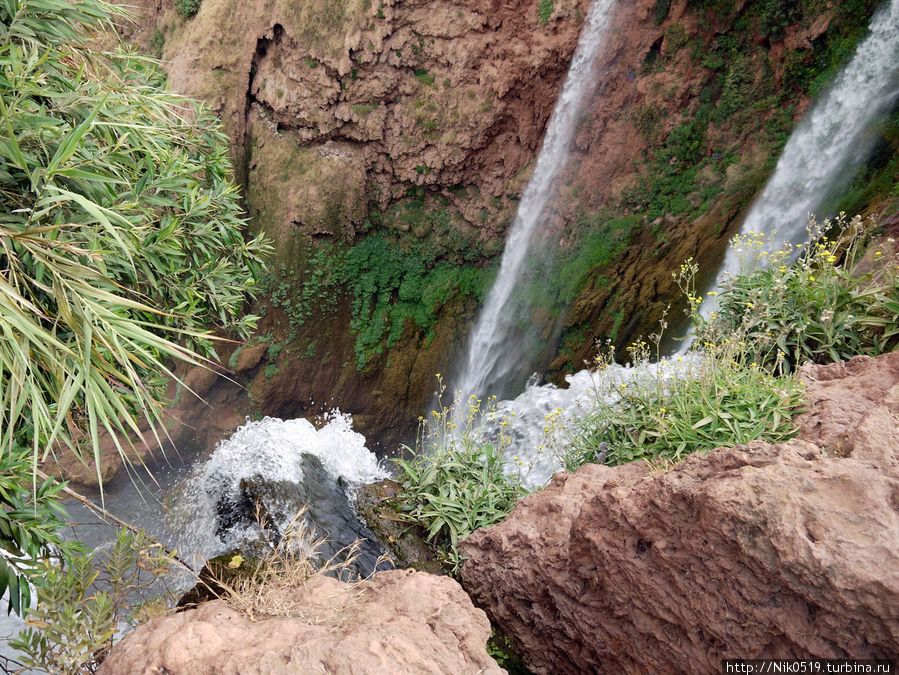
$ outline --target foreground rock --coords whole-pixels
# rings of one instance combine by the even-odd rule
[[[108,674],[167,673],[171,675],[212,673],[271,674],[286,673],[504,673],[486,653],[485,645],[491,630],[483,611],[476,609],[457,583],[449,579],[406,570],[383,572],[355,586],[326,577],[312,578],[300,591],[303,595],[302,607],[294,609],[292,617],[274,617],[253,621],[218,601],[176,615],[158,618],[142,626],[115,647],[98,672]]]
[[[800,417],[801,439],[774,446],[760,442],[690,458],[665,474],[651,475],[641,463],[614,468],[588,464],[574,474],[559,474],[547,489],[524,500],[502,524],[473,534],[461,547],[469,559],[462,572],[464,587],[505,631],[520,640],[529,666],[539,673],[626,672],[720,672],[722,658],[802,657],[889,657],[899,651],[899,352],[874,359],[859,356],[847,363],[805,369],[803,376],[808,384],[808,412]]]

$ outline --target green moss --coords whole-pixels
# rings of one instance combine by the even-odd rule
[[[538,19],[541,24],[542,25],[546,26],[554,8],[553,0],[540,0],[538,7]]]
[[[293,338],[314,312],[326,314],[336,310],[341,294],[346,292],[350,297],[351,328],[355,336],[356,365],[361,371],[376,356],[397,343],[408,326],[412,326],[430,340],[441,308],[458,297],[482,298],[489,280],[489,270],[483,266],[484,257],[497,251],[483,243],[480,234],[449,213],[439,198],[428,195],[423,188],[416,188],[385,213],[373,209],[369,216],[374,233],[351,246],[339,243],[322,242],[305,252],[303,265],[293,267],[282,265],[266,292],[271,304],[285,312]],[[312,356],[314,345],[309,344],[307,356]]]
[[[377,102],[370,104],[356,104],[351,107],[354,113],[363,118],[367,117],[368,115],[379,107],[379,104]]]
[[[188,19],[196,15],[200,7],[201,0],[174,0],[174,6],[177,12],[184,18]]]
[[[435,84],[435,79],[430,75],[426,69],[416,69],[414,72],[415,77],[422,83],[427,86],[431,86]]]

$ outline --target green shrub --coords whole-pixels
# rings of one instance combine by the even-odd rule
[[[98,553],[77,555],[65,567],[45,561],[42,565],[43,588],[38,606],[27,611],[28,628],[9,643],[22,654],[21,659],[27,666],[61,674],[94,673],[111,648],[121,622],[139,617],[147,619],[167,611],[168,603],[166,598],[146,598],[142,595],[157,579],[168,575],[173,558],[162,546],[152,541],[142,532],[134,534],[124,529],[119,532],[115,545],[102,556]]]
[[[798,262],[789,265],[787,248],[773,253],[762,250],[764,239],[760,234],[737,238],[734,243],[752,263],[759,259],[766,267],[730,280],[722,289],[718,311],[707,321],[697,317],[697,339],[704,344],[718,345],[735,334],[741,335],[750,358],[759,363],[774,365],[787,373],[806,362],[820,363],[845,359],[858,354],[876,355],[894,349],[899,343],[899,275],[890,241],[866,258],[861,255],[868,240],[859,216],[850,222],[842,215],[834,222],[827,221],[820,227],[812,220],[810,224],[811,244],[804,245]],[[834,230],[836,234],[828,238],[822,233]]]
[[[563,429],[555,428],[555,444],[562,446],[562,462],[569,471],[586,462],[604,462],[612,466],[640,459],[663,464],[681,460],[690,453],[709,451],[717,447],[737,445],[758,439],[779,443],[790,438],[797,432],[789,418],[802,401],[802,388],[794,378],[776,378],[756,363],[748,363],[735,344],[707,350],[700,358],[680,356],[660,364],[671,369],[670,375],[663,369],[616,384],[616,378],[607,377],[611,360],[607,353],[599,360],[596,378],[596,398],[586,411]],[[631,347],[635,363],[648,365],[647,343],[639,342]]]
[[[696,115],[673,128],[659,148],[653,151],[647,174],[622,192],[622,204],[625,208],[643,213],[651,221],[666,214],[700,213],[707,207],[708,199],[696,206],[688,199],[697,189],[697,174],[706,162],[706,138],[708,126],[708,110],[699,110]]]
[[[684,27],[678,23],[674,23],[665,31],[666,43],[666,51],[669,56],[677,52],[687,44],[688,38]]]
[[[175,9],[180,15],[186,19],[193,17],[199,10],[201,4],[201,0],[174,0]]]
[[[415,77],[423,84],[428,86],[432,86],[435,82],[434,77],[428,73],[426,69],[421,68],[419,69],[415,69],[414,72]]]
[[[553,0],[540,0],[538,7],[538,19],[541,24],[542,25],[546,26],[554,8]]]
[[[480,399],[471,398],[467,405],[465,421],[454,422],[453,409],[460,409],[460,401],[447,408],[440,402],[430,421],[422,418],[415,449],[404,448],[411,458],[394,460],[399,470],[398,480],[404,491],[398,496],[399,508],[411,521],[424,527],[442,562],[453,572],[457,571],[462,561],[456,548],[458,541],[480,528],[492,525],[503,519],[526,492],[517,476],[509,476],[504,473],[503,454],[511,442],[510,437],[502,431],[508,424],[500,424],[501,431],[494,440],[484,440],[476,429],[483,415],[495,415],[495,398],[491,399],[482,411]],[[439,391],[441,397],[445,390],[441,381]]]

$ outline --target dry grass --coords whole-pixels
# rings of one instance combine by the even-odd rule
[[[264,519],[257,508],[257,520],[265,538],[265,549],[258,559],[245,560],[238,553],[225,568],[210,569],[211,583],[205,582],[210,591],[231,607],[254,620],[269,617],[285,617],[296,618],[313,624],[326,623],[342,624],[346,611],[356,603],[344,596],[348,593],[358,595],[357,580],[342,584],[331,599],[342,596],[339,602],[323,602],[320,596],[311,600],[304,587],[311,578],[328,575],[343,579],[357,577],[351,566],[358,556],[359,541],[339,551],[324,562],[319,552],[327,540],[317,537],[307,522],[304,507],[294,516],[281,537],[276,540],[265,526]]]

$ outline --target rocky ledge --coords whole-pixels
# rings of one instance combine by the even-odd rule
[[[384,571],[358,584],[347,584],[325,576],[312,577],[301,589],[302,605],[292,607],[291,617],[272,617],[254,621],[218,600],[172,616],[161,617],[144,624],[116,645],[97,672],[107,675],[164,673],[178,674],[229,673],[275,675],[279,673],[453,673],[504,673],[487,653],[486,644],[491,628],[483,611],[476,609],[459,585],[451,579],[407,570]]]
[[[546,489],[523,500],[502,524],[475,533],[461,545],[469,559],[462,570],[463,585],[505,633],[516,636],[530,668],[539,673],[720,672],[722,658],[806,657],[889,657],[899,651],[899,352],[877,358],[857,357],[845,363],[803,368],[801,376],[807,385],[807,411],[797,419],[801,432],[797,439],[777,446],[759,442],[689,458],[667,473],[653,474],[639,463],[613,468],[596,465],[557,475]]]

